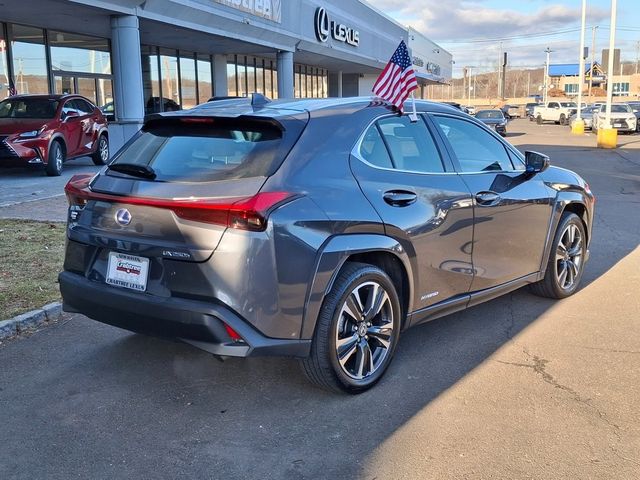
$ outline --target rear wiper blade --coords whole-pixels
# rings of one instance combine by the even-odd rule
[[[129,163],[113,163],[107,168],[114,171],[124,173],[130,175],[153,180],[157,176],[154,170],[150,167],[146,165],[135,164]]]

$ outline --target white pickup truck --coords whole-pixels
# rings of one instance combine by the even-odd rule
[[[552,121],[557,124],[564,125],[569,123],[569,119],[573,114],[577,112],[577,104],[573,102],[559,101],[549,101],[546,105],[534,107],[533,116],[538,124],[541,124],[546,121]]]

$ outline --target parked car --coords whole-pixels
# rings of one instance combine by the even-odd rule
[[[520,117],[520,110],[518,106],[510,105],[506,104],[508,105],[503,105],[500,109],[505,117],[505,118],[509,119],[518,118]]]
[[[608,128],[612,128],[625,133],[635,132],[637,128],[637,118],[631,107],[626,104],[611,104],[611,110],[610,123],[607,125],[606,118],[606,105],[604,106],[594,113],[592,125],[592,130],[596,131],[599,129]]]
[[[438,103],[415,101],[419,115],[416,123],[373,98],[276,100],[254,108],[249,101],[232,105],[210,102],[190,110],[149,116],[137,136],[97,176],[74,176],[65,187],[69,205],[65,262],[59,281],[65,311],[82,313],[96,320],[133,331],[173,337],[219,356],[285,355],[299,357],[309,380],[328,389],[357,393],[372,387],[383,375],[394,355],[400,334],[421,323],[475,305],[529,284],[535,294],[560,299],[576,292],[588,257],[595,200],[585,180],[571,171],[549,166],[548,156],[533,152],[522,154],[475,118]]]
[[[640,101],[631,101],[627,103],[630,106],[634,113],[636,117],[636,131],[640,132]]]
[[[443,102],[442,103],[450,106],[456,108],[456,109],[468,114],[469,112],[467,108],[468,107],[463,106],[460,104],[456,102],[452,102],[447,101]]]
[[[476,113],[475,117],[483,123],[493,129],[499,134],[505,138],[507,132],[506,128],[508,120],[505,117],[502,110],[496,109],[490,110],[481,110]]]
[[[8,98],[0,102],[0,166],[44,165],[46,173],[51,176],[60,176],[65,161],[74,157],[90,156],[96,165],[105,165],[109,159],[109,148],[107,122],[100,110],[87,99],[77,95],[16,95]]]
[[[182,107],[178,103],[171,99],[163,97],[161,102],[160,97],[155,96],[148,99],[145,105],[145,115],[149,115],[155,113],[161,112],[161,103],[162,105],[162,112],[170,112],[182,110]]]
[[[595,112],[600,109],[597,107],[586,107],[581,110],[581,117],[584,122],[584,128],[591,130],[592,128],[593,117]],[[577,118],[577,112],[569,118],[569,124],[572,128]]]
[[[534,108],[541,105],[540,103],[527,103],[525,106],[525,115],[530,119],[528,120],[533,121],[535,119],[534,114]]]
[[[567,102],[551,101],[544,105],[534,107],[534,115],[538,124],[541,124],[546,121],[552,121],[557,124],[564,125],[568,123],[570,116],[577,112],[577,105],[573,102]]]
[[[115,106],[114,102],[109,102],[104,105],[100,107],[99,106],[100,110],[104,116],[107,120],[107,121],[111,122],[115,121]]]
[[[471,105],[467,105],[467,106],[462,107],[467,111],[465,112],[471,115],[475,115],[477,108],[476,107]]]

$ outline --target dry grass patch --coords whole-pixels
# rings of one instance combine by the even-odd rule
[[[22,220],[8,220],[0,219],[0,320],[7,319],[24,312],[41,307],[60,298],[57,276],[62,269],[64,249],[65,223],[41,222]]]

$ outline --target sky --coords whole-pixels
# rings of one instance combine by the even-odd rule
[[[551,47],[551,63],[578,63],[582,0],[369,0],[368,2],[403,25],[411,26],[453,54],[454,63],[454,77],[460,76],[463,66],[473,66],[478,71],[494,70],[499,59],[500,43],[509,56],[508,66],[533,68],[542,66],[546,59],[545,48]],[[618,0],[616,38],[615,47],[621,49],[622,60],[636,61],[640,36],[640,0]],[[601,50],[609,46],[611,1],[607,0],[587,0],[587,28],[585,36],[585,46],[591,48],[592,38],[592,27],[596,25],[596,61],[600,62]]]

